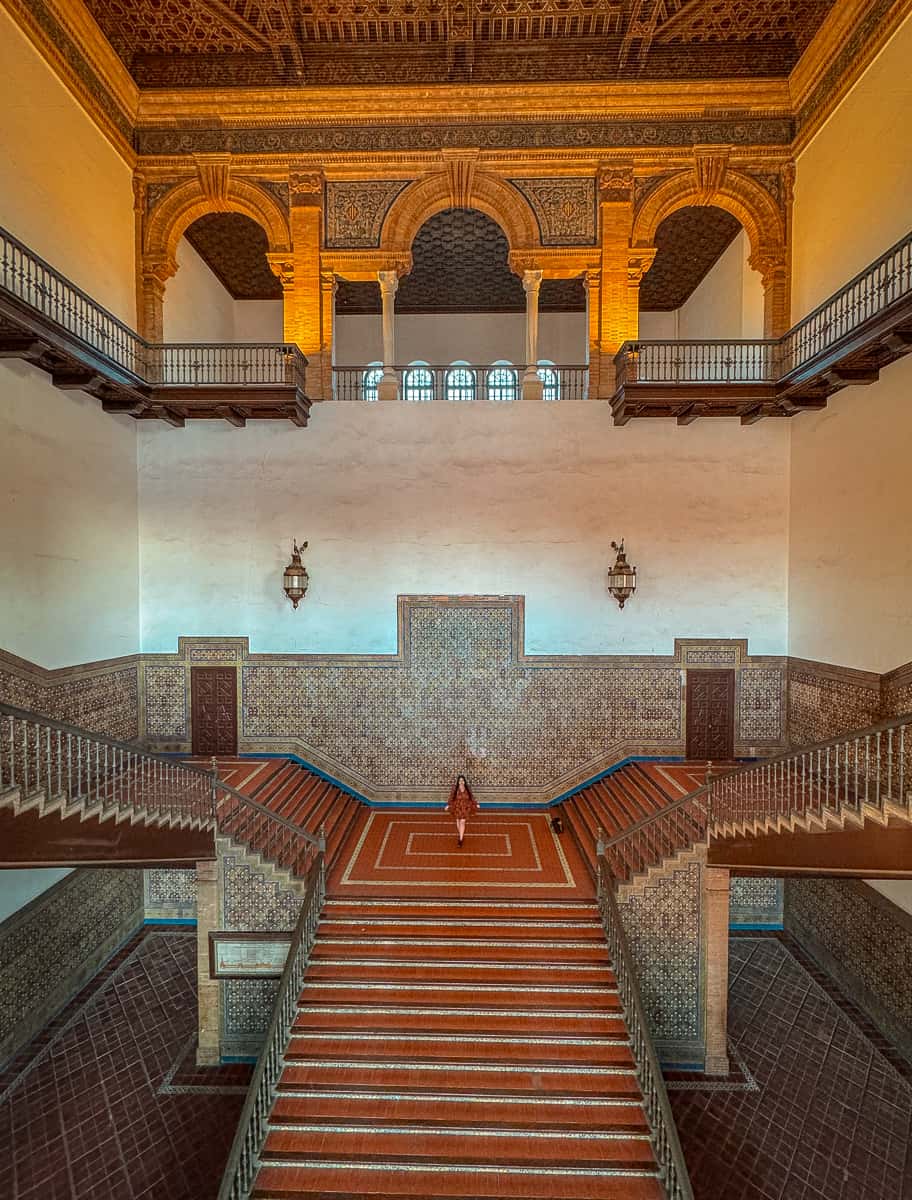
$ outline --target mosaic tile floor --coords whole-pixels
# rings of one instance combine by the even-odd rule
[[[837,991],[786,938],[739,936],[731,939],[730,1036],[735,1053],[756,1083],[756,1089],[724,1085],[690,1091],[677,1082],[670,1095],[697,1200],[908,1200],[912,1195],[912,1073],[897,1069],[895,1056],[883,1052],[881,1039]]]
[[[0,1070],[0,1197],[6,1200],[203,1200],[215,1195],[250,1078],[250,1066],[199,1070],[190,1051],[196,1023],[195,929],[147,926],[107,964],[103,970],[23,1052]]]

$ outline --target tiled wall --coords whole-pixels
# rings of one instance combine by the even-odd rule
[[[144,914],[147,921],[191,920],[196,918],[197,902],[196,870],[192,868],[152,868],[144,871]]]
[[[248,864],[232,853],[221,853],[220,858],[220,899],[222,928],[228,930],[292,930],[297,922],[302,898],[265,871]],[[271,1017],[278,986],[278,979],[259,980],[229,980],[221,982],[221,1051],[223,1056],[258,1056]]]
[[[139,661],[137,656],[86,664],[49,671],[0,650],[0,701],[36,712],[81,728],[125,741],[135,741],[139,735]]]
[[[0,924],[0,1062],[4,1061],[31,1038],[59,1010],[138,927],[143,919],[143,871],[131,869],[78,869]]]
[[[792,658],[788,660],[788,738],[790,745],[797,747],[839,736],[872,725],[880,719],[881,703],[881,675],[817,662]]]
[[[760,926],[781,927],[783,922],[783,880],[774,878],[735,877],[730,880],[729,918],[731,927]]]
[[[190,670],[194,664],[215,663],[237,666],[239,683],[239,731],[242,751],[291,751],[371,798],[420,798],[443,791],[454,772],[464,770],[484,799],[507,801],[552,798],[631,753],[681,754],[684,747],[684,670],[727,665],[736,671],[737,752],[767,754],[783,745],[785,733],[785,659],[750,657],[744,640],[678,640],[669,656],[525,656],[522,597],[399,597],[399,649],[396,655],[250,655],[245,639],[181,639],[177,655],[146,655],[143,660],[144,729],[150,743],[168,749],[187,749]]]
[[[678,869],[653,876],[648,883],[620,889],[619,904],[623,925],[637,970],[639,986],[653,1037],[662,1061],[669,1064],[702,1064],[704,1054],[702,1000],[701,861],[693,860]]]
[[[912,1062],[912,917],[861,881],[820,878],[785,880],[785,926],[844,990],[851,1000],[864,1009],[885,1034]]]

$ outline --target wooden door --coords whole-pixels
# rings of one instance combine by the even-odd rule
[[[237,751],[237,673],[234,667],[192,667],[191,672],[191,697],[192,751],[194,755],[206,756],[217,755],[235,755]]]
[[[686,685],[686,758],[691,759],[722,761],[731,760],[734,755],[734,695],[735,673],[730,670],[688,670]]]

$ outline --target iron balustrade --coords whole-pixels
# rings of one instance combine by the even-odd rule
[[[325,896],[325,855],[320,851],[313,864],[304,901],[296,924],[262,1051],[258,1059],[218,1194],[218,1200],[247,1200],[259,1165],[259,1158],[268,1130],[269,1117],[284,1064],[284,1054],[296,1016],[298,1003]]]
[[[770,340],[748,341],[670,340],[626,341],[618,356],[618,383],[705,384],[775,383],[776,375],[775,353],[777,342]]]
[[[478,401],[511,402],[522,398],[522,383],[526,368],[522,363],[468,364],[457,363],[444,365],[413,364],[393,367],[400,399],[415,402],[446,401],[457,403]],[[545,401],[580,401],[588,399],[588,366],[582,365],[538,364],[536,371],[542,381]],[[376,365],[333,367],[333,400],[376,402],[383,368]]]
[[[296,345],[288,343],[149,343],[6,231],[0,228],[0,290],[27,306],[140,385],[160,387],[219,386],[242,387],[295,386],[303,391],[306,360]]]
[[[144,378],[148,345],[142,338],[4,229],[0,228],[0,288],[39,313],[128,374],[139,380]]]
[[[616,883],[606,858],[600,852],[597,862],[598,905],[607,941],[629,1038],[659,1176],[666,1200],[694,1200],[689,1175],[669,1102],[664,1080],[649,1030],[649,1026],[640,994],[635,966],[624,931],[615,893]]]
[[[325,848],[325,836],[308,832],[218,779],[214,772],[161,755],[0,702],[0,795],[8,789],[19,789],[20,803],[38,798],[61,801],[61,817],[81,812],[83,816],[167,818],[178,824],[191,822],[248,846],[299,879],[305,878],[317,854]]]
[[[834,294],[789,330],[778,342],[779,374],[783,376],[799,368],[872,319],[881,315],[893,305],[912,295],[912,232],[910,232]]]
[[[841,738],[832,739],[727,772],[659,812],[639,822],[600,846],[614,876],[624,881],[675,854],[716,836],[756,829],[758,825],[777,826],[797,818],[824,828],[829,822],[862,821],[867,812],[885,821],[892,811],[912,820],[912,715],[906,714]]]

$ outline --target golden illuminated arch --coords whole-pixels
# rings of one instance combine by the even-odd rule
[[[482,212],[496,222],[505,234],[511,251],[534,249],[540,246],[538,227],[533,212],[526,201],[515,188],[495,175],[475,171],[470,185],[462,196],[454,196],[452,177],[448,172],[442,171],[411,184],[396,198],[385,219],[381,234],[381,250],[393,256],[410,251],[416,234],[429,218],[449,207],[469,207]]]
[[[193,178],[170,190],[153,210],[147,221],[144,239],[144,255],[151,260],[175,263],[178,244],[186,229],[198,218],[211,212],[230,211],[241,213],[258,223],[266,232],[269,252],[290,250],[291,236],[286,214],[275,199],[263,189],[243,179],[230,178],[224,199],[217,201],[206,195],[198,178]]]
[[[679,209],[691,206],[715,206],[728,211],[740,222],[747,234],[753,255],[784,247],[785,232],[780,211],[771,196],[756,181],[729,168],[725,173],[722,183],[709,195],[700,191],[693,171],[681,171],[650,192],[634,219],[631,242],[633,248],[654,246],[656,230],[663,220]]]

